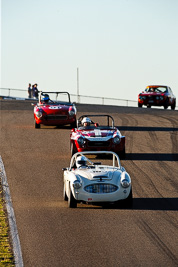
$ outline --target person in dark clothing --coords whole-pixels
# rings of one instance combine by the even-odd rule
[[[32,85],[32,97],[35,98],[34,91],[34,85]]]
[[[35,84],[32,86],[33,90],[33,98],[38,99],[38,91],[37,84]]]
[[[28,90],[28,98],[31,98],[32,96],[32,92],[31,83],[29,83]]]

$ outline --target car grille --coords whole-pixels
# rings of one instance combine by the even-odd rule
[[[98,194],[111,193],[117,191],[118,187],[114,185],[110,184],[92,184],[94,185],[89,185],[84,188],[85,191],[89,193],[94,193]]]
[[[110,144],[110,142],[106,141],[88,141],[88,146],[91,147],[108,147]]]
[[[66,120],[67,118],[67,116],[65,115],[47,115],[46,118],[46,120]]]
[[[160,96],[152,95],[154,96],[150,95],[146,98],[149,100],[159,100],[160,98]]]
[[[154,100],[155,98],[155,96],[148,96],[149,101],[150,100]]]

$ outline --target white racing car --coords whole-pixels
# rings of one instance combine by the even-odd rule
[[[113,152],[109,151],[86,151],[84,152],[77,152],[72,156],[69,168],[63,168],[64,176],[64,200],[69,202],[68,203],[69,208],[77,208],[77,203],[81,202],[91,204],[103,205],[107,203],[112,203],[120,206],[121,202],[127,208],[132,208],[132,188],[131,179],[129,175],[126,171],[121,165],[120,160],[117,154]]]

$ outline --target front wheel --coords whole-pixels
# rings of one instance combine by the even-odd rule
[[[169,104],[169,99],[167,98],[164,104],[164,109],[167,109]]]
[[[64,182],[63,193],[63,197],[64,201],[67,201],[68,199],[66,192],[65,184]]]
[[[125,146],[124,149],[121,151],[117,153],[120,159],[125,159]]]
[[[171,105],[171,109],[174,110],[175,110],[176,105],[176,101],[173,101],[175,102]]]
[[[76,128],[76,119],[72,124],[71,122],[71,128],[73,128],[71,129]]]
[[[142,108],[142,103],[141,105],[138,101],[138,107]]]
[[[76,208],[77,206],[77,202],[73,196],[70,186],[69,184],[69,192],[68,203],[68,207],[71,208]]]
[[[133,204],[133,200],[132,187],[129,195],[128,198],[124,200],[124,207],[127,208],[132,208]]]
[[[36,120],[35,123],[35,129],[39,129],[40,128],[40,124],[37,124]]]

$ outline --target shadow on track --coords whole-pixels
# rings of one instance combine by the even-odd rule
[[[133,207],[131,208],[125,208],[121,203],[121,205],[117,207],[116,205],[112,204],[105,204],[104,206],[85,204],[78,204],[77,210],[78,209],[108,209],[113,210],[111,209],[123,210],[127,209],[128,210],[148,210],[152,211],[156,210],[163,211],[178,211],[178,198],[133,198]]]
[[[172,153],[174,154],[170,153],[171,154],[165,153],[127,153],[125,157],[125,160],[134,160],[151,161],[178,161],[178,153]]]
[[[178,198],[133,198],[133,209],[136,210],[154,210],[171,211],[178,211]]]
[[[116,128],[117,128],[121,131],[156,131],[165,132],[178,131],[178,128],[168,127],[151,127],[135,126],[116,126]]]
[[[51,126],[41,125],[43,126],[39,129],[37,130],[52,130],[50,129],[55,130],[65,129],[70,130],[73,128],[69,125],[65,125],[57,126]]]

